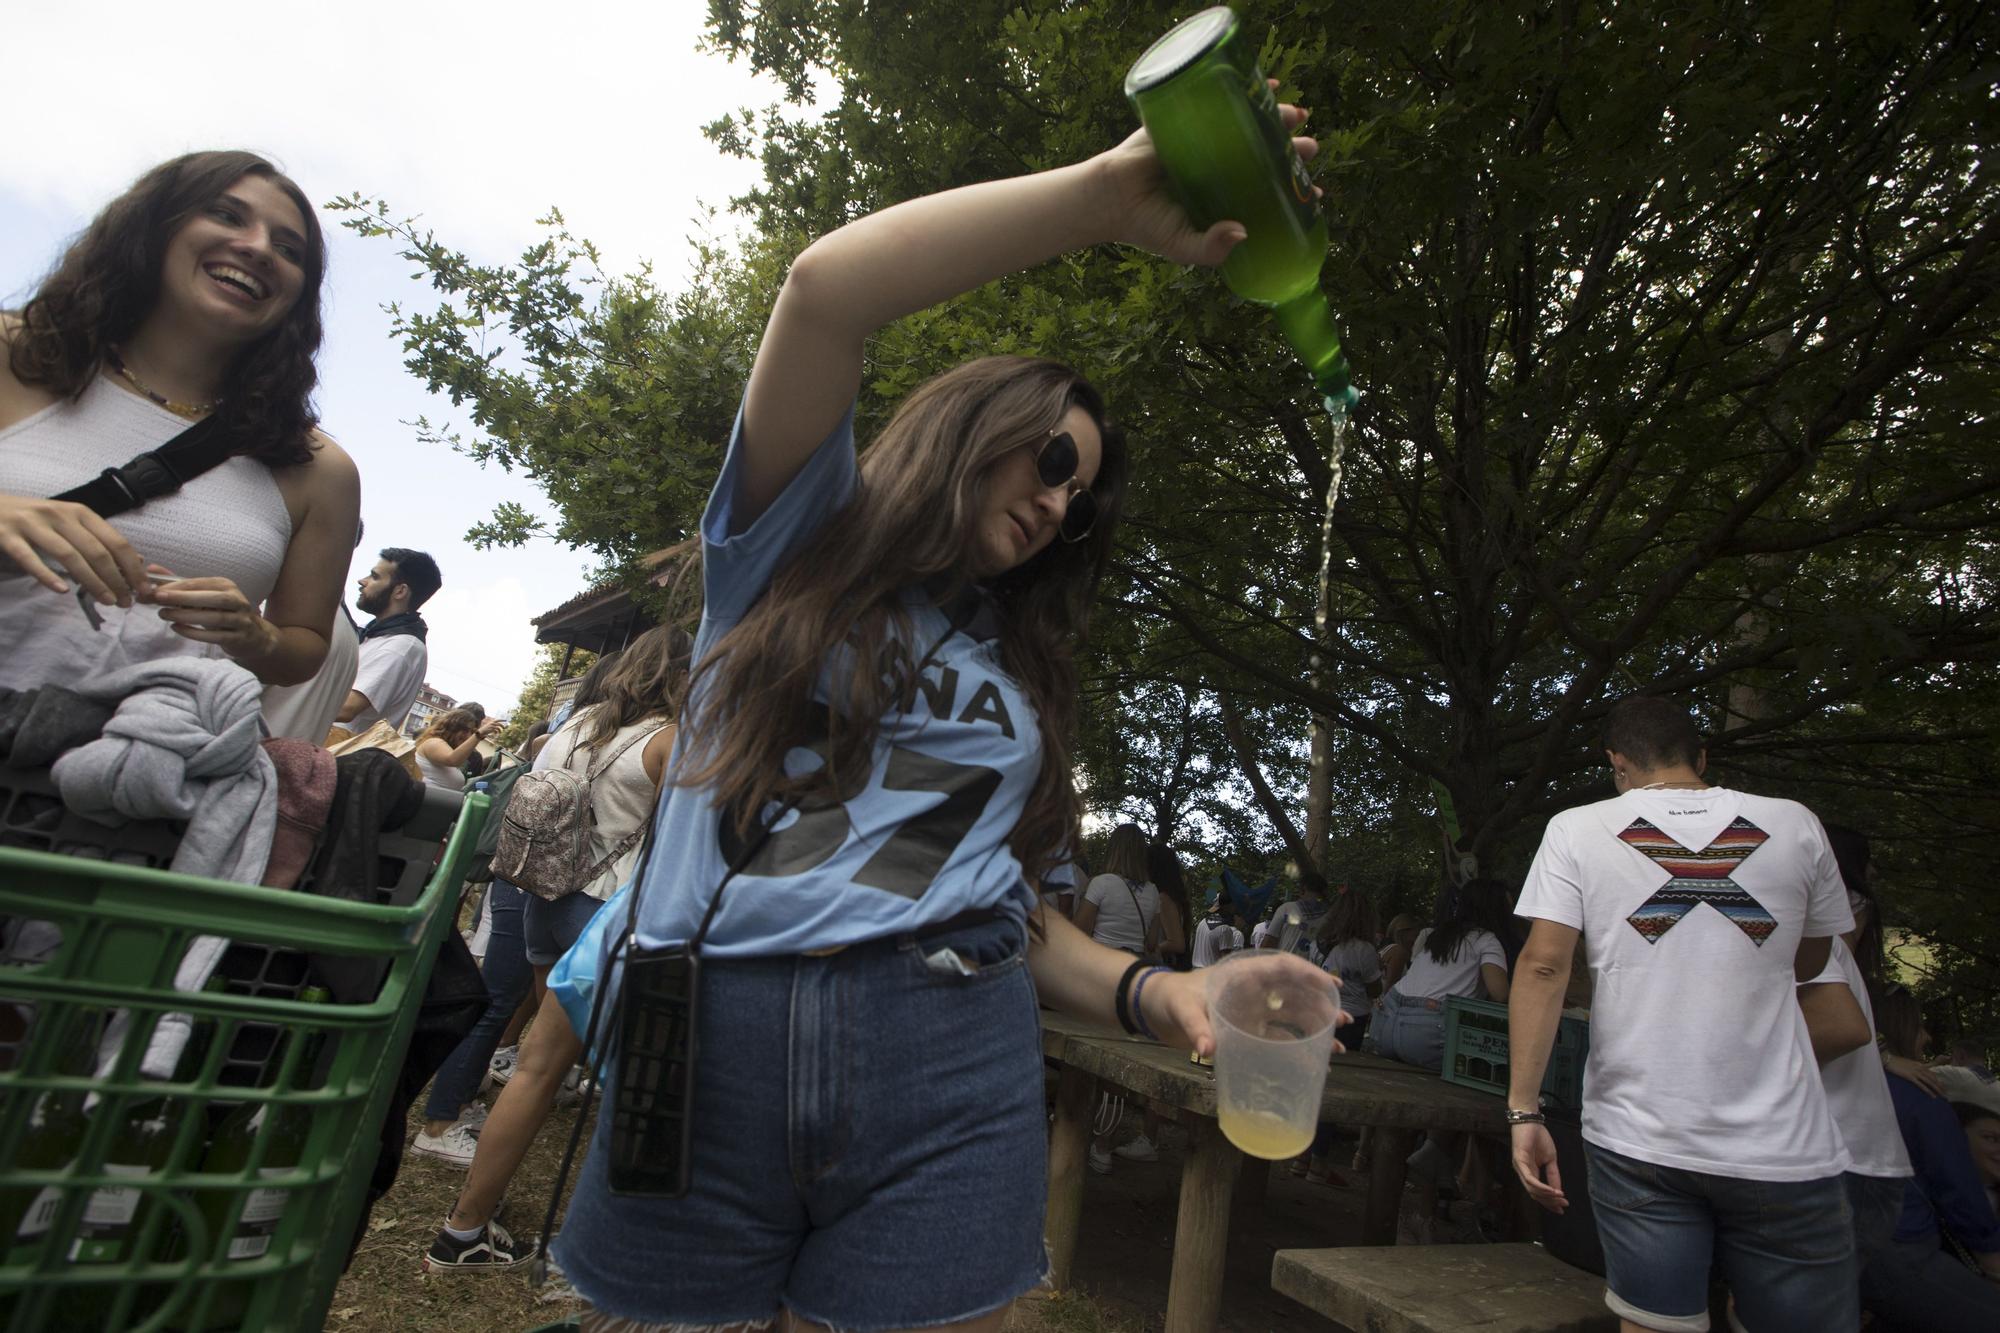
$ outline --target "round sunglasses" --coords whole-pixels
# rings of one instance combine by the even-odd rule
[[[1036,449],[1035,458],[1038,480],[1047,488],[1064,487],[1069,495],[1058,533],[1060,540],[1073,544],[1088,538],[1098,518],[1098,505],[1092,490],[1075,479],[1081,457],[1073,436],[1068,431],[1056,431]]]

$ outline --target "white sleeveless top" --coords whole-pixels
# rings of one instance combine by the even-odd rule
[[[273,588],[293,532],[289,512],[267,464],[237,456],[194,479],[184,489],[109,520],[145,559],[184,577],[230,577],[253,604],[262,604]],[[94,632],[73,595],[56,594],[17,573],[0,579],[0,686],[24,689],[87,678],[136,663],[178,656],[222,657],[221,649],[176,635],[152,605],[98,607],[104,626]],[[99,377],[76,403],[60,402],[0,432],[0,493],[39,497],[57,495],[170,440],[190,422]],[[14,562],[0,558],[11,573]]]
[[[467,776],[462,768],[441,765],[428,759],[419,748],[412,754],[426,784],[453,791],[463,791]]]
[[[593,862],[605,856],[630,833],[641,827],[653,812],[657,791],[644,769],[643,756],[647,741],[633,742],[592,785],[592,806],[597,820],[590,853]],[[671,723],[669,717],[653,716],[627,726],[594,747],[579,745],[596,707],[574,714],[536,757],[535,769],[562,768],[583,778],[637,736],[651,736]],[[642,837],[581,892],[601,901],[610,898],[636,870],[644,847]]]

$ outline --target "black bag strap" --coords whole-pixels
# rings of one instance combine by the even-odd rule
[[[138,508],[149,501],[176,492],[189,481],[223,463],[231,454],[230,443],[216,413],[190,425],[158,448],[139,454],[121,468],[107,468],[96,478],[50,498],[83,504],[105,519]]]

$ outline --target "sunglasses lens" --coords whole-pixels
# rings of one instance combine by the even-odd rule
[[[1087,490],[1076,493],[1070,500],[1059,529],[1059,536],[1066,542],[1077,542],[1083,540],[1093,528],[1098,514],[1097,504],[1093,494]]]
[[[1052,487],[1064,484],[1077,475],[1078,453],[1073,437],[1066,431],[1052,436],[1036,457],[1038,476],[1044,486]]]

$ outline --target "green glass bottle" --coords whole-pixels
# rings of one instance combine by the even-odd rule
[[[1314,201],[1312,182],[1280,119],[1277,105],[1233,10],[1221,5],[1193,15],[1154,43],[1130,69],[1123,88],[1150,135],[1177,198],[1198,228],[1229,218],[1244,225],[1247,235],[1221,267],[1230,288],[1246,299],[1272,307],[1284,337],[1312,375],[1331,412],[1343,419],[1358,397],[1319,278],[1328,245],[1326,222]]]
[[[111,1265],[123,1268],[152,1256],[136,1254],[136,1243],[154,1210],[168,1207],[157,1198],[157,1186],[143,1187],[167,1169],[184,1120],[199,1110],[182,1094],[165,1092],[125,1104],[124,1117],[105,1154],[101,1169],[108,1177],[130,1179],[133,1184],[106,1186],[92,1192],[68,1252],[72,1265]],[[120,1296],[118,1288],[102,1283],[65,1291],[62,1306],[67,1318],[58,1326],[103,1327]],[[173,1083],[191,1083],[200,1076],[218,1029],[214,1019],[197,1018],[176,1066]],[[145,1289],[126,1307],[127,1317],[138,1321],[167,1294],[163,1290]],[[204,992],[225,993],[228,982],[216,976],[203,985]],[[156,1244],[171,1246],[171,1219],[155,1235]]]
[[[57,1171],[75,1158],[89,1124],[84,1107],[86,1093],[80,1090],[50,1090],[38,1095],[21,1134],[5,1156],[10,1174],[15,1171]],[[0,1188],[0,1237],[5,1243],[4,1255],[9,1266],[36,1262],[65,1193],[59,1186]],[[86,1025],[84,1035],[71,1037],[58,1064],[58,1073],[84,1079],[92,1073],[96,1042],[95,1027]],[[0,1292],[0,1326],[12,1327],[18,1291]]]

